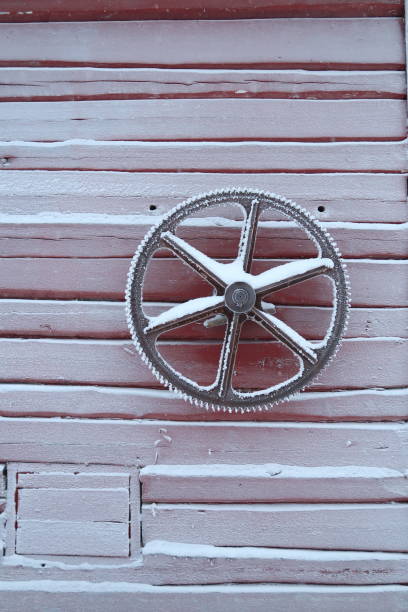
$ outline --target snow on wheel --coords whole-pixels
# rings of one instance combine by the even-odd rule
[[[131,263],[126,294],[128,323],[137,350],[159,381],[191,402],[210,409],[241,412],[267,408],[280,401],[287,399],[310,383],[328,363],[335,353],[346,326],[349,306],[349,292],[347,275],[337,247],[329,235],[307,211],[284,197],[257,190],[228,189],[216,191],[194,197],[173,208],[144,238]],[[161,335],[186,325],[202,321],[206,325],[223,325],[225,329],[215,376],[211,384],[204,385],[178,372],[161,354],[157,347],[158,339]],[[234,369],[243,323],[251,321],[262,327],[274,343],[282,343],[296,358],[298,366],[295,374],[270,386],[260,389],[248,384],[244,389],[234,384]],[[332,316],[322,340],[308,340],[273,313],[274,308],[263,301],[274,293],[321,275],[330,279],[332,297]],[[193,298],[170,307],[154,317],[146,313],[143,296],[146,268],[159,248],[166,248],[177,258],[186,264],[212,286],[212,295]],[[257,233],[261,216],[266,210],[281,214],[303,230],[316,249],[317,256],[283,263],[257,274],[251,272]],[[236,259],[224,264],[200,250],[176,234],[177,230],[190,217],[200,211],[210,214],[212,209],[219,211],[220,207],[239,207],[243,216]]]

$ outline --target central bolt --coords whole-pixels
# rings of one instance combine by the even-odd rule
[[[233,283],[226,288],[225,295],[225,304],[228,308],[230,310],[235,313],[247,313],[254,307],[256,300],[256,294],[253,288],[247,283],[238,281]]]

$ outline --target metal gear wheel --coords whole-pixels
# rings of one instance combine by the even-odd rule
[[[311,382],[331,360],[337,349],[347,323],[350,297],[346,270],[334,241],[315,219],[305,210],[286,198],[263,191],[231,188],[203,194],[187,200],[171,210],[159,223],[148,232],[134,256],[130,267],[126,295],[128,324],[137,350],[161,383],[191,402],[215,411],[241,412],[266,409],[278,402],[288,399]],[[252,320],[264,328],[274,340],[283,343],[299,359],[299,369],[295,376],[266,389],[247,391],[233,388],[232,382],[241,326],[247,320]],[[226,326],[216,377],[210,386],[202,386],[177,372],[162,356],[157,349],[156,342],[161,334],[177,327],[209,319]],[[307,340],[265,308],[262,299],[268,294],[318,276],[325,275],[331,279],[333,288],[333,308],[331,321],[324,339],[318,342]],[[214,295],[192,299],[182,304],[177,304],[155,317],[146,315],[143,308],[143,287],[146,268],[155,251],[162,247],[167,248],[214,287]],[[238,205],[244,213],[237,258],[229,264],[221,263],[209,257],[176,235],[177,226],[191,215],[202,209],[222,205]],[[268,209],[274,209],[299,225],[317,247],[318,257],[297,260],[279,265],[257,275],[250,274],[260,213]]]

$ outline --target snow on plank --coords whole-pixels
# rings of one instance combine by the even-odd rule
[[[108,339],[129,339],[129,332],[125,315],[125,306],[123,302],[35,300],[0,300],[0,336],[97,338]],[[350,319],[344,337],[408,337],[408,311],[403,308],[353,308],[350,313]],[[276,315],[304,336],[313,339],[319,339],[328,327],[331,314],[330,308],[316,307],[296,307],[283,305],[277,307]],[[221,338],[225,330],[222,326],[206,327],[200,322],[168,332],[165,337],[169,339],[214,339]],[[267,337],[267,332],[259,326],[249,323],[241,331],[244,338],[260,339]],[[144,307],[147,314],[156,316],[174,304],[145,303]]]
[[[148,466],[142,469],[140,474],[144,502],[177,503],[226,503],[327,502],[353,502],[408,501],[408,482],[403,472],[374,467],[324,467],[309,468],[276,464],[265,465],[245,465],[193,466]]]
[[[4,1],[0,18],[1,22],[16,22],[95,21],[99,20],[108,21],[144,19],[215,19],[285,17],[386,17],[403,15],[403,0],[357,0],[304,0],[300,3],[293,4],[292,0],[282,0],[277,4],[273,4],[268,0],[258,0],[256,5],[249,6],[247,0],[225,0],[220,4],[205,0],[190,0],[187,4],[178,0],[168,0],[164,3],[153,4],[148,0],[139,0],[136,4],[131,0],[104,0],[95,6],[86,4],[78,0],[72,0],[68,7],[62,3],[57,5],[49,0],[39,0],[27,10],[26,0],[13,0],[12,2]]]
[[[157,575],[152,584],[212,584],[232,582],[237,583],[268,583],[273,582],[296,583],[302,575],[302,582],[309,584],[341,584],[345,582],[356,585],[371,584],[389,584],[403,582],[408,568],[408,555],[401,553],[366,552],[356,551],[337,551],[250,547],[225,547],[162,541],[150,541],[143,548],[144,567]]]
[[[406,136],[405,123],[406,108],[404,100],[334,100],[197,99],[167,100],[132,100],[57,102],[3,102],[0,123],[0,138],[4,141],[59,141],[82,138],[100,140],[145,140],[149,141],[172,140],[210,140],[221,141],[225,139],[314,141],[335,139],[346,140],[401,140]]]
[[[231,172],[304,172],[402,172],[406,166],[406,142],[336,142],[326,143],[242,142],[166,142],[70,140],[52,143],[16,141],[0,143],[0,156],[3,160],[0,170],[76,170],[147,171],[172,171]]]
[[[346,391],[312,392],[308,391],[289,401],[275,406],[273,410],[261,413],[239,414],[212,413],[183,401],[171,392],[157,389],[99,386],[92,386],[25,384],[0,384],[0,416],[24,416],[51,417],[60,416],[101,418],[152,419],[167,419],[177,421],[264,421],[400,421],[408,419],[408,389],[371,389]]]
[[[103,385],[142,387],[156,387],[160,385],[137,354],[132,344],[124,341],[104,340],[11,339],[1,338],[0,343],[0,352],[3,364],[0,380],[4,382]],[[346,339],[335,359],[312,388],[324,390],[331,389],[361,389],[367,387],[380,387],[389,388],[406,386],[407,380],[408,342],[399,338],[379,338],[375,339]],[[298,362],[280,342],[247,342],[238,353],[235,384],[243,388],[264,388],[283,381],[298,372]],[[178,342],[160,344],[160,353],[179,372],[202,385],[208,385],[214,381],[221,348],[216,344]]]
[[[194,602],[194,612],[235,612],[238,605],[244,609],[254,612],[263,612],[267,609],[286,610],[293,612],[304,612],[305,608],[311,612],[336,612],[340,610],[355,609],[361,612],[383,612],[383,610],[404,610],[408,599],[408,587],[399,585],[348,586],[264,584],[246,585],[212,585],[154,586],[146,584],[135,584],[133,574],[129,582],[97,582],[52,580],[4,581],[0,583],[0,594],[6,610],[23,608],[29,599],[31,612],[41,612],[47,608],[62,609],[66,612],[75,612],[79,609],[109,612],[113,609],[154,609],[169,612],[191,609],[192,601]]]
[[[405,98],[405,79],[403,71],[381,70],[377,71],[293,70],[163,69],[129,68],[34,68],[0,67],[0,101],[26,101],[109,99],[126,99],[172,97],[184,98],[195,97],[254,97],[323,99],[362,98]]]
[[[122,258],[26,258],[5,258],[1,260],[2,272],[0,291],[2,298],[48,299],[62,299],[123,300],[130,260]],[[407,264],[404,260],[367,260],[348,260],[347,265],[352,287],[352,305],[359,307],[404,307],[408,305],[408,296],[406,288]],[[172,258],[153,259],[145,283],[144,300],[174,302],[176,296],[179,301],[185,301],[195,297],[202,297],[210,294],[210,286],[184,264]],[[327,306],[331,304],[330,283],[324,276],[300,283],[293,287],[273,294],[274,304]],[[286,260],[257,260],[254,265],[254,273],[258,273]],[[392,271],[393,284],[388,282]]]
[[[408,516],[408,504],[403,503],[387,504],[316,504],[251,504],[144,504],[142,513],[143,535],[144,542],[160,539],[169,541],[220,546],[250,546],[294,548],[404,552],[408,546],[408,531],[405,527]]]
[[[405,63],[401,20],[397,18],[381,19],[292,19],[233,20],[215,21],[170,20],[130,22],[5,24],[0,25],[0,56],[3,64],[45,66],[50,65],[120,66],[173,67],[208,66],[234,67],[255,66],[261,68],[348,68],[352,66],[363,68],[401,68]],[[115,40],[115,45],[106,45],[106,40]]]
[[[101,214],[118,215],[160,215],[187,198],[217,188],[229,188],[233,185],[238,188],[252,187],[274,192],[293,199],[323,221],[399,222],[407,220],[406,193],[406,179],[403,175],[380,174],[346,174],[342,173],[310,174],[277,173],[272,176],[264,173],[246,174],[189,172],[170,172],[136,173],[130,172],[16,171],[11,170],[2,174],[0,185],[0,213],[21,214],[56,213],[69,214],[89,215]],[[12,160],[5,157],[3,163],[6,167]]]
[[[101,222],[93,223],[82,218],[72,219],[53,215],[29,216],[1,215],[0,220],[0,257],[132,257],[147,232],[157,221],[157,217],[130,218],[114,216],[101,218]],[[343,256],[347,258],[378,258],[404,259],[408,257],[408,223],[399,224],[324,222],[323,225],[333,237]],[[177,235],[211,258],[236,258],[238,251],[242,222],[219,217],[188,220],[186,224],[178,227]],[[317,253],[316,247],[304,231],[292,221],[261,221],[258,226],[255,258],[295,258],[314,257]],[[170,251],[161,251],[158,256],[171,256]]]
[[[0,418],[0,452],[5,461],[23,461],[71,463],[85,462],[118,465],[181,464],[245,464],[250,459],[253,464],[277,463],[315,467],[324,465],[347,466],[377,466],[402,471],[406,469],[406,445],[407,425],[400,423],[291,423],[287,422],[269,423],[223,423],[219,422],[199,423],[160,421],[122,421],[118,419],[42,419]]]

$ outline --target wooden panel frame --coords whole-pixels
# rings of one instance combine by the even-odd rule
[[[44,567],[57,564],[69,566],[89,562],[96,567],[111,566],[116,564],[125,565],[131,565],[140,560],[141,537],[140,532],[140,494],[138,470],[136,468],[98,464],[94,465],[83,465],[63,463],[16,463],[12,462],[8,464],[7,479],[6,534],[6,545],[5,552],[6,558],[16,559],[17,563],[30,565],[30,561],[41,561],[40,566]],[[16,505],[18,502],[19,474],[23,473],[27,477],[30,471],[51,477],[56,472],[59,476],[63,472],[68,475],[76,473],[106,475],[113,473],[126,475],[128,477],[129,497],[129,558],[89,557],[82,555],[66,556],[59,554],[18,554],[16,542],[18,518]]]

